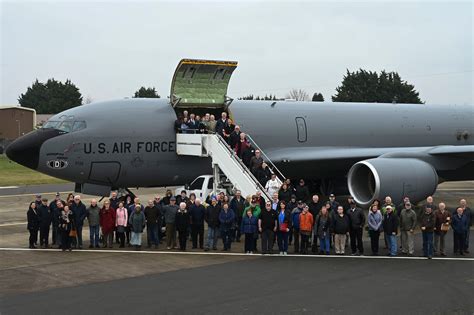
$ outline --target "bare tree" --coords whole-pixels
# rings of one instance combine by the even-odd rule
[[[301,89],[293,89],[287,94],[287,98],[296,100],[297,101],[308,101],[310,98],[307,92]]]

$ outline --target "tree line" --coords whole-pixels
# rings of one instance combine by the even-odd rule
[[[414,86],[403,80],[398,73],[382,71],[380,73],[360,69],[352,72],[347,70],[340,85],[336,89],[336,94],[331,96],[331,101],[336,102],[403,103],[412,103],[421,104],[422,102]],[[73,107],[92,102],[90,97],[83,98],[78,87],[69,80],[61,82],[52,78],[43,83],[36,80],[25,92],[19,96],[18,101],[21,106],[35,109],[38,114],[47,114],[60,112]],[[324,102],[324,96],[318,92],[313,93],[312,98],[304,89],[292,89],[282,99],[273,94],[261,96],[251,94],[237,98],[243,100],[271,100],[292,99],[300,101]],[[146,87],[142,86],[131,97],[136,98],[161,98],[155,87]]]

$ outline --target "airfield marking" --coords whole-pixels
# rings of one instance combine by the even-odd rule
[[[0,198],[13,197],[30,196],[36,196],[37,194],[46,195],[54,195],[58,192],[44,192],[42,193],[27,193],[23,194],[5,195],[1,195]],[[66,194],[72,192],[70,191],[65,191],[61,192],[58,193],[62,194]]]
[[[0,186],[0,189],[10,189],[19,188],[19,186]]]
[[[15,226],[19,225],[23,225],[27,224],[27,221],[23,222],[9,223],[6,223],[0,224],[0,227]]]
[[[411,260],[429,260],[425,257],[421,257],[413,256],[415,257],[401,256],[392,257],[386,256],[354,256],[324,255],[310,255],[290,254],[283,256],[276,254],[270,255],[235,253],[209,252],[196,252],[152,251],[148,251],[144,250],[140,251],[120,250],[83,249],[81,250],[73,250],[72,252],[108,253],[147,254],[179,255],[198,255],[231,256],[265,257],[291,257],[314,258],[330,258],[353,259],[385,259],[394,260],[398,259]],[[53,252],[62,253],[62,251],[58,249],[40,249],[18,248],[0,248],[0,251],[14,251]],[[449,261],[474,261],[474,258],[452,257],[433,257],[432,260]]]

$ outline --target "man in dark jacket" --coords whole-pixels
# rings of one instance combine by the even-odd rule
[[[236,227],[235,232],[236,230],[236,234],[233,238],[238,242],[240,242],[241,232],[241,228],[240,230],[242,219],[242,215],[244,214],[245,204],[245,200],[241,195],[241,191],[237,190],[234,197],[231,201],[230,204],[230,208],[234,211],[236,219]]]
[[[365,224],[365,217],[361,209],[356,206],[355,202],[352,202],[347,212],[350,222],[350,228],[349,232],[350,234],[350,243],[351,247],[352,255],[363,255],[364,250],[363,245],[362,239],[363,233],[363,228]],[[358,249],[358,254],[357,252]]]
[[[233,227],[235,220],[235,215],[232,209],[229,208],[229,204],[228,203],[223,203],[222,208],[222,209],[219,214],[220,229],[224,247],[223,250],[228,252],[231,248],[231,230]]]
[[[460,255],[464,255],[465,251],[465,241],[467,232],[469,229],[469,217],[465,214],[465,210],[461,206],[456,208],[456,212],[452,217],[452,226],[454,237],[454,253],[456,254],[459,252]]]
[[[332,225],[332,230],[335,236],[334,238],[335,248],[336,255],[345,255],[345,246],[347,234],[349,233],[350,223],[348,216],[344,214],[344,210],[342,206],[339,206],[336,212],[338,212],[333,216]]]
[[[468,205],[467,207],[467,203],[466,199],[461,199],[460,202],[460,206],[463,210],[463,215],[467,217],[468,225],[470,227],[474,225],[474,214]],[[464,243],[464,248],[463,252],[465,253],[469,253],[469,244],[470,232],[470,228],[468,228],[466,233],[466,237]]]
[[[310,195],[308,187],[305,185],[305,181],[302,179],[300,179],[299,184],[300,185],[296,186],[295,191],[296,199],[305,202],[309,201],[308,200]]]
[[[425,209],[421,217],[421,221],[420,226],[422,231],[423,241],[423,248],[424,256],[431,260],[433,254],[433,249],[434,245],[433,243],[433,239],[435,224],[435,217],[433,213],[433,209],[428,204]]]
[[[170,197],[170,204],[163,207],[163,212],[166,225],[166,232],[167,248],[169,251],[172,247],[176,249],[176,226],[175,224],[176,214],[179,208],[176,204],[176,198],[174,197]]]
[[[50,227],[52,219],[52,215],[50,209],[48,205],[48,200],[45,198],[43,198],[41,204],[38,208],[38,213],[40,220],[40,246],[44,248],[48,248],[49,234]]]
[[[224,137],[225,130],[228,126],[227,114],[224,111],[221,115],[221,119],[219,119],[216,123],[216,133],[223,137]]]
[[[117,196],[117,192],[115,191],[114,190],[111,194],[111,197],[109,199],[110,203],[110,207],[114,209],[114,210],[118,210],[117,209],[119,205],[120,200]]]
[[[148,204],[145,208],[145,213],[147,232],[147,245],[149,249],[153,244],[155,248],[158,248],[159,242],[159,235],[158,231],[161,227],[161,205],[155,205],[153,200],[148,200]]]
[[[206,246],[205,251],[209,251],[210,249],[217,250],[217,242],[219,223],[219,215],[221,210],[221,206],[217,203],[217,199],[213,196],[211,200],[211,204],[206,208],[205,215],[205,220],[208,225],[207,245]]]
[[[303,210],[304,205],[302,201],[297,201],[297,206],[292,209],[291,212],[291,218],[292,222],[291,226],[294,239],[294,253],[299,253],[300,249],[300,215]]]
[[[34,249],[38,248],[34,245],[37,243],[38,234],[38,231],[40,227],[40,218],[38,214],[38,210],[35,202],[32,202],[28,210],[27,215],[27,228],[30,233],[29,242],[29,247],[30,249]]]
[[[309,208],[309,212],[312,214],[313,218],[317,218],[323,204],[324,203],[320,202],[319,197],[318,195],[313,195],[312,198],[311,202],[308,204]],[[318,241],[318,237],[314,236],[313,235],[312,250],[313,253],[317,253],[318,249],[317,250],[318,244],[317,246]],[[315,235],[316,235],[317,231],[314,231]]]
[[[176,196],[176,204],[178,205],[182,202],[186,203],[187,204],[189,200],[189,198],[188,198],[186,190],[182,190],[180,194],[181,195]]]
[[[63,205],[62,201],[60,197],[60,193],[59,192],[57,192],[55,198],[49,205],[52,217],[52,245],[60,245],[60,241],[61,239],[59,236],[59,218],[61,210],[62,209],[58,209],[58,205]]]
[[[204,240],[204,229],[205,207],[201,203],[201,199],[196,198],[195,203],[190,206],[189,210],[191,221],[191,228],[192,248],[196,250],[198,243],[199,238],[199,248],[203,250]]]
[[[261,213],[260,218],[258,222],[259,230],[262,236],[261,245],[262,243],[262,255],[268,254],[272,254],[271,249],[273,242],[275,233],[277,229],[277,214],[272,208],[272,203],[268,200],[265,205],[265,209]]]
[[[77,238],[73,238],[72,243],[72,247],[82,249],[83,242],[82,237],[83,222],[87,215],[86,206],[81,202],[81,198],[78,194],[74,197],[74,201],[71,206],[71,209],[74,215],[74,227],[76,228],[77,234]],[[77,243],[76,245],[76,241],[77,239]]]
[[[175,220],[176,228],[178,232],[179,244],[180,250],[185,251],[186,249],[186,244],[190,222],[190,217],[188,212],[186,208],[186,203],[182,202],[181,202],[179,206],[179,210],[177,211]]]
[[[383,225],[385,236],[388,241],[389,252],[390,250],[389,256],[393,257],[397,255],[397,238],[399,223],[398,217],[393,211],[392,206],[387,206],[385,215],[384,213]]]
[[[335,195],[331,193],[329,196],[329,200],[328,202],[330,205],[330,209],[328,209],[332,215],[333,217],[337,212],[337,210],[340,205],[339,202],[336,201],[336,199]],[[352,205],[349,203],[347,209],[346,207],[347,211],[350,207]]]
[[[234,149],[236,145],[240,140],[240,136],[241,132],[240,128],[237,124],[234,129],[230,135],[229,138],[229,143],[230,147]]]
[[[263,162],[263,158],[262,158],[260,150],[256,149],[258,150],[255,150],[255,154],[250,160],[249,165],[250,163],[249,167],[252,173],[255,175],[257,171],[261,166]]]

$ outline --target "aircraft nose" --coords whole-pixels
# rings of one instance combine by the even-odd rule
[[[37,169],[39,161],[41,145],[47,140],[58,135],[58,131],[53,129],[42,129],[33,131],[17,139],[10,144],[6,149],[6,154],[8,158],[22,165],[32,169]]]

